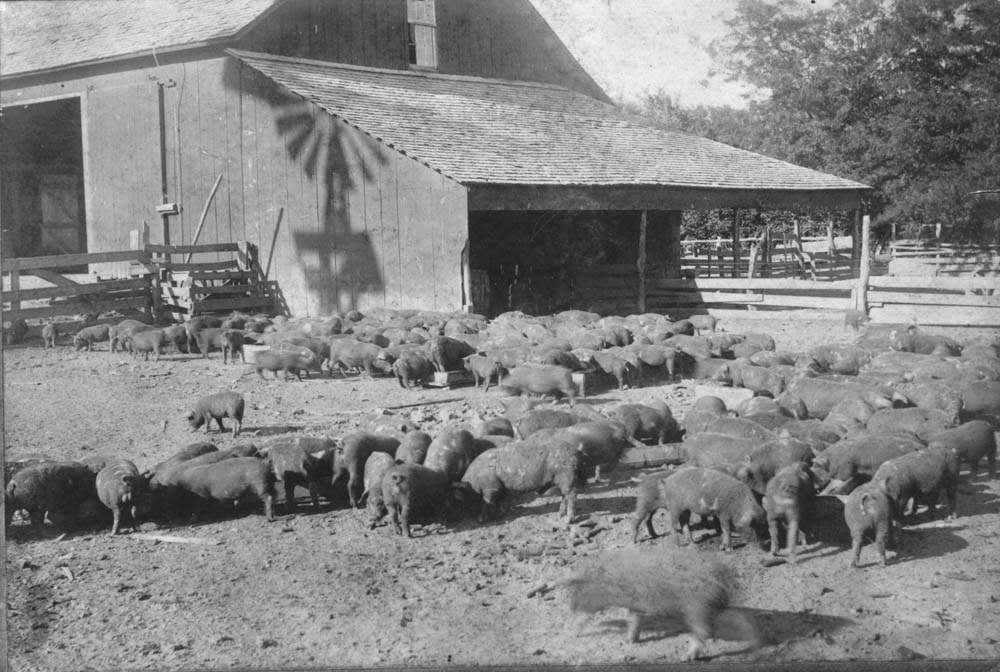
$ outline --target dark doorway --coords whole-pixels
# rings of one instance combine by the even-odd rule
[[[80,98],[75,97],[40,103],[5,106],[0,113],[0,224],[2,228],[2,248],[4,257],[24,257],[80,253],[87,252],[81,113]]]

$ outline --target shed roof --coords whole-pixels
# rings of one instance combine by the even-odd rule
[[[216,42],[234,37],[284,0],[93,0],[65,2],[23,0],[15,2],[7,1],[0,4],[0,75],[7,76],[47,70],[61,67]]]
[[[233,50],[227,52],[294,93],[389,146],[464,184],[530,185],[646,185],[751,190],[811,191],[822,190],[867,190],[868,186],[696,136],[660,129],[647,120],[626,115],[616,107],[562,87],[544,84],[358,67]]]

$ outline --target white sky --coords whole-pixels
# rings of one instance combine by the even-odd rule
[[[746,84],[725,81],[721,74],[709,74],[714,65],[705,48],[711,41],[727,33],[723,21],[733,14],[737,0],[532,0],[537,8],[585,68],[613,99],[636,101],[643,93],[664,90],[683,106],[692,106],[700,104],[746,106],[740,94],[751,91]],[[829,6],[831,0],[800,0],[812,6]]]

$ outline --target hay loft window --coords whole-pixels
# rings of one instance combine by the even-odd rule
[[[408,42],[408,53],[409,63],[412,68],[423,69],[437,69],[436,30],[436,20],[434,0],[407,0]]]

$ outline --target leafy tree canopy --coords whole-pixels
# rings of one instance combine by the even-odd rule
[[[904,235],[920,235],[941,222],[954,240],[1000,241],[1000,223],[983,219],[969,191],[1000,188],[1000,3],[995,0],[839,0],[825,10],[797,0],[742,0],[729,24],[729,35],[712,46],[731,78],[744,80],[771,93],[767,98],[742,110],[727,108],[679,108],[665,95],[650,96],[639,107],[668,126],[866,183],[876,188],[870,206],[877,227],[896,223]]]

